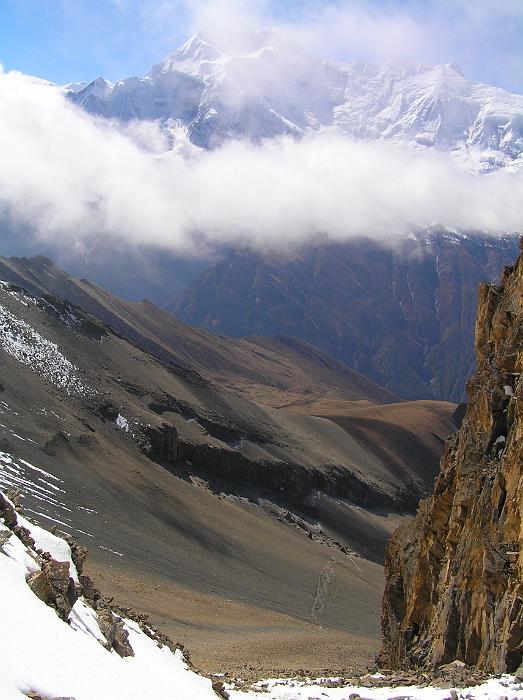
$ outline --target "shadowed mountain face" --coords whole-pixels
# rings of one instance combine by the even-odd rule
[[[232,336],[285,334],[300,337],[326,351],[400,396],[410,399],[431,398],[459,401],[463,400],[464,382],[474,369],[472,344],[477,288],[481,281],[499,278],[503,267],[516,257],[517,238],[492,238],[478,235],[466,237],[448,233],[438,233],[407,239],[393,248],[362,239],[340,244],[326,244],[304,249],[290,256],[256,254],[248,251],[236,251],[202,275],[167,306],[178,318],[190,324],[213,332]]]
[[[199,643],[204,637],[223,652],[217,666],[252,657],[259,645],[284,635],[295,651],[317,638],[320,623],[324,650],[313,662],[325,668],[327,649],[338,664],[352,664],[355,650],[376,648],[384,543],[395,525],[431,487],[444,440],[453,429],[453,405],[438,402],[406,403],[306,343],[289,339],[222,339],[188,327],[150,305],[124,303],[86,282],[73,280],[46,259],[3,261],[0,275],[32,289],[33,295],[10,283],[0,285],[0,368],[1,424],[0,485],[22,487],[26,510],[41,523],[54,522],[94,550],[92,573],[121,599],[148,613],[174,637]],[[66,295],[80,301],[117,326],[116,331],[62,298]],[[52,475],[56,490],[42,484],[40,468]],[[293,664],[303,668],[303,658],[297,650]],[[279,662],[273,657],[266,672]],[[183,611],[173,601],[184,600]]]

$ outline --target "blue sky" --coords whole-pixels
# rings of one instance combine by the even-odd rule
[[[427,62],[456,62],[472,80],[494,83],[513,91],[523,92],[523,0],[505,0],[502,4],[483,0],[289,0],[113,0],[0,0],[0,59],[6,70],[14,69],[61,83],[89,80],[100,74],[114,80],[133,75],[142,75],[156,62],[175,49],[200,25],[235,27],[240,16],[244,23],[256,26],[280,24],[306,38],[310,49],[323,56],[348,60],[376,60],[401,59]]]
[[[0,59],[6,70],[14,69],[59,83],[88,80],[100,75],[115,79],[145,72],[152,62],[158,61],[168,49],[163,32],[157,32],[147,24],[140,12],[140,3],[119,3],[108,0],[0,0]],[[185,38],[188,18],[181,7],[178,26],[172,24],[172,37],[175,45]]]

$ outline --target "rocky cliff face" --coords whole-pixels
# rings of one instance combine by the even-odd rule
[[[387,581],[382,614],[383,644],[381,663],[395,667],[439,665],[457,659],[495,672],[515,670],[521,662],[523,647],[523,553],[520,548],[523,531],[522,515],[523,505],[523,383],[520,378],[523,367],[523,249],[515,266],[506,268],[501,286],[483,284],[480,288],[475,338],[478,369],[468,384],[469,404],[460,431],[449,439],[433,496],[422,504],[414,521],[396,531],[389,544],[386,559]]]

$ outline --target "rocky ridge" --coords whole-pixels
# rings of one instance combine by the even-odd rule
[[[213,381],[230,387],[233,391],[263,404],[277,407],[286,406],[292,401],[301,403],[312,398],[326,398],[370,401],[374,403],[388,403],[397,401],[398,397],[383,389],[362,375],[348,368],[314,347],[296,338],[260,338],[236,339],[221,337],[188,326],[176,320],[172,315],[148,302],[129,302],[115,296],[89,281],[76,279],[44,256],[30,258],[0,258],[0,277],[40,297],[53,297],[49,301],[67,315],[67,306],[57,305],[57,299],[72,303],[92,315],[135,344],[151,352],[165,362],[189,368]]]
[[[311,382],[302,395],[292,387],[294,368],[309,362],[310,371],[334,388],[325,398],[356,399],[366,404],[376,398],[380,404],[394,402],[395,396],[308,345],[294,339],[237,341],[223,339],[188,328],[157,309],[155,322],[147,325],[147,311],[152,317],[155,307],[124,303],[89,285],[65,277],[67,284],[58,289],[99,316],[100,322],[76,306],[45,294],[36,296],[12,283],[4,283],[0,293],[5,299],[5,330],[0,335],[0,345],[15,360],[48,379],[58,351],[65,368],[55,381],[68,387],[73,377],[80,388],[76,393],[87,404],[89,415],[120,428],[151,460],[173,469],[187,471],[212,482],[216,490],[223,490],[225,481],[243,496],[246,488],[259,487],[287,497],[290,503],[305,501],[318,490],[336,497],[347,497],[362,507],[383,506],[414,512],[420,497],[428,493],[441,451],[442,441],[452,429],[449,405],[432,420],[431,435],[415,436],[415,429],[403,431],[405,440],[411,438],[423,454],[415,461],[416,473],[410,474],[411,460],[400,455],[371,455],[364,435],[352,428],[324,418],[267,410],[262,404],[278,396],[305,400],[324,397]],[[387,467],[405,473],[406,485],[399,490],[397,475],[387,485],[381,484],[384,459]],[[51,454],[57,451],[57,443],[69,443],[69,437],[61,430],[46,438],[45,452]],[[35,293],[41,292],[36,266],[23,269]],[[257,387],[253,401],[244,398],[252,378]],[[99,361],[102,348],[112,356],[110,364]],[[125,369],[128,352],[134,357],[133,369]],[[145,362],[156,368],[151,375],[143,369]],[[19,275],[19,265],[14,273],[7,265],[0,271]],[[60,274],[59,268],[49,266],[54,279]],[[51,322],[56,324],[57,335],[49,333]],[[278,361],[287,359],[287,367],[278,369]],[[52,349],[52,356],[38,348]],[[94,371],[91,364],[96,356],[97,367]],[[307,454],[309,444],[315,455]],[[361,454],[361,445],[368,455]]]
[[[477,371],[467,385],[469,404],[460,430],[449,439],[432,498],[422,503],[414,521],[399,528],[392,537],[386,553],[386,585],[382,616],[383,644],[380,662],[393,668],[432,667],[458,660],[488,671],[515,671],[521,663],[523,648],[523,556],[521,550],[523,489],[523,425],[522,414],[523,384],[520,380],[523,363],[523,253],[514,266],[506,267],[501,285],[481,284],[475,336]]]

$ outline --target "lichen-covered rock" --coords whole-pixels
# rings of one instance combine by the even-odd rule
[[[500,286],[483,284],[480,288],[475,340],[478,370],[467,385],[469,402],[460,430],[449,439],[432,497],[422,503],[415,519],[395,532],[388,546],[385,563],[387,580],[382,613],[383,645],[379,661],[388,667],[435,666],[457,659],[490,671],[515,671],[521,663],[523,648],[523,534],[523,383],[520,379],[523,368],[523,251],[515,265],[506,269]]]

